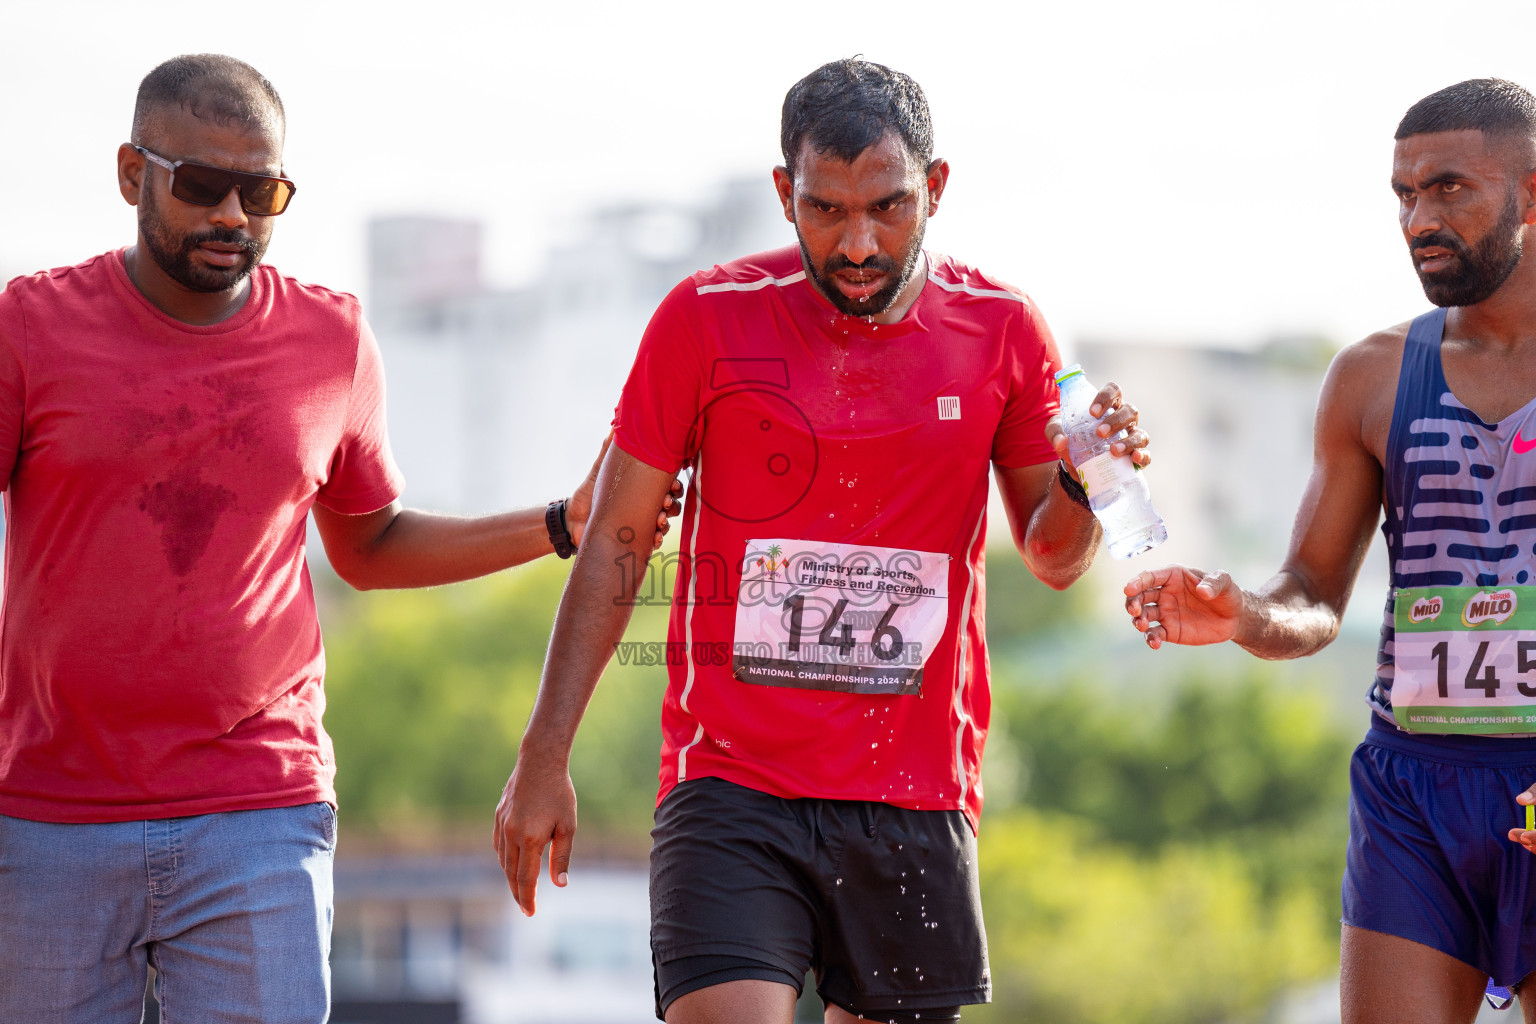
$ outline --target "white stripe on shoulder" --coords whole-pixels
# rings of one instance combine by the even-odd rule
[[[782,278],[764,277],[756,280],[744,282],[727,282],[696,287],[696,294],[701,295],[728,291],[739,292],[757,291],[771,285],[783,287],[805,280],[805,272],[802,270]]]
[[[944,290],[951,292],[961,292],[980,297],[991,297],[1008,299],[1022,303],[1026,301],[1022,296],[1011,291],[1000,289],[987,289],[979,288],[960,282],[947,281],[930,272],[929,280]]]

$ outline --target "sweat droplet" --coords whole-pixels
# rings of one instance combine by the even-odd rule
[[[843,880],[841,878],[837,878],[835,884],[837,885],[841,885],[843,884]]]

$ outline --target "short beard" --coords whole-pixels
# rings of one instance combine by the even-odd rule
[[[895,260],[888,256],[874,255],[860,263],[854,263],[841,254],[834,254],[819,269],[815,264],[803,238],[797,231],[804,266],[822,294],[841,312],[847,316],[866,317],[883,314],[891,308],[912,277],[922,250],[926,226],[925,218],[901,255],[899,274]],[[844,269],[869,269],[888,274],[891,282],[863,300],[849,298],[833,284],[832,274]]]
[[[1462,307],[1475,305],[1487,299],[1504,284],[1519,264],[1523,253],[1523,223],[1517,199],[1512,191],[1498,222],[1475,247],[1469,247],[1458,237],[1447,231],[1439,231],[1409,241],[1410,250],[1434,246],[1452,251],[1454,263],[1449,268],[1430,274],[1420,271],[1415,260],[1415,268],[1427,297],[1434,305],[1441,307]]]
[[[160,214],[152,190],[146,189],[141,192],[139,207],[139,230],[148,254],[166,275],[190,291],[202,293],[217,293],[232,289],[251,273],[264,257],[266,245],[244,233],[230,228],[211,228],[177,239],[173,237]],[[244,251],[240,262],[229,268],[217,268],[194,262],[191,255],[203,242],[215,242],[242,246]]]

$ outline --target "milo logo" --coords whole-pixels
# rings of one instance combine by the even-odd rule
[[[1415,602],[1409,610],[1409,621],[1413,623],[1431,622],[1438,618],[1443,609],[1443,602],[1439,595],[1431,598],[1421,599]]]
[[[1517,597],[1512,589],[1485,592],[1480,591],[1468,600],[1462,614],[1462,621],[1470,628],[1489,622],[1498,623],[1506,622],[1515,612],[1517,605]]]

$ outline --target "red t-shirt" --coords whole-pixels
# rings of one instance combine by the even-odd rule
[[[5,587],[0,620],[0,814],[54,822],[105,822],[334,801],[332,748],[322,728],[324,655],[304,553],[306,516],[314,501],[345,515],[372,512],[392,502],[402,486],[386,437],[382,370],[377,346],[353,297],[296,282],[263,265],[251,276],[252,293],[238,314],[214,326],[188,326],[155,309],[128,280],[121,251],[73,267],[16,279],[0,295],[0,488],[5,489]]]
[[[690,462],[695,471],[683,520],[669,637],[669,682],[662,713],[661,798],[682,779],[713,775],[778,796],[876,800],[916,809],[961,809],[976,821],[981,809],[979,766],[991,709],[984,630],[984,548],[989,462],[1016,468],[1053,461],[1043,426],[1058,407],[1053,377],[1061,361],[1044,320],[1028,297],[948,258],[929,255],[927,285],[901,323],[882,325],[840,314],[805,280],[798,248],[784,248],[695,274],[669,293],[646,331],[616,415],[616,443],[628,454],[669,473]]]

